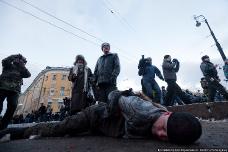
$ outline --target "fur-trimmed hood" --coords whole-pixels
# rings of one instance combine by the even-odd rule
[[[77,55],[75,58],[74,66],[75,64],[76,66],[77,61],[80,59],[84,60],[84,65],[87,65],[87,61],[86,61],[84,56],[82,55]]]

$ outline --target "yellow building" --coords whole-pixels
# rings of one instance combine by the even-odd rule
[[[72,84],[69,80],[68,82],[68,77],[70,69],[69,68],[59,67],[46,67],[46,69],[42,70],[34,80],[30,86],[26,89],[24,93],[20,95],[18,102],[19,103],[16,111],[15,114],[22,114],[27,115],[25,114],[30,113],[39,109],[41,103],[44,103],[45,106],[50,105],[53,110],[53,112],[58,112],[63,104],[63,98],[67,97],[71,97],[71,90]]]

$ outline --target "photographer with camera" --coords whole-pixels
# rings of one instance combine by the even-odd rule
[[[2,111],[4,99],[7,98],[7,109],[5,114],[0,122],[0,130],[7,128],[7,127],[9,123],[12,118],[17,106],[18,98],[21,91],[21,86],[23,83],[23,78],[27,78],[31,76],[30,72],[29,72],[25,66],[27,62],[26,58],[24,57],[20,54],[15,54],[17,55],[12,55],[2,60],[2,64],[3,68],[2,73],[0,76],[0,114]]]
[[[205,78],[208,83],[208,101],[213,103],[216,92],[216,90],[220,92],[218,93],[221,93],[225,99],[228,99],[228,93],[224,87],[219,83],[220,81],[219,76],[218,78],[218,73],[216,69],[217,66],[210,62],[210,60],[209,56],[206,55],[202,57],[202,62],[200,66],[202,72]]]
[[[160,71],[156,66],[152,65],[152,59],[150,57],[145,59],[143,55],[141,60],[140,58],[138,69],[139,67],[138,75],[141,76],[142,76],[141,84],[143,89],[143,92],[155,102],[159,103],[163,103],[161,93],[160,87],[159,86],[155,80],[155,74],[162,80],[164,81],[164,79]],[[153,90],[155,93],[155,95],[153,95]]]
[[[188,103],[190,102],[185,94],[176,82],[177,81],[177,77],[176,74],[179,70],[179,65],[180,65],[178,60],[176,59],[171,60],[171,56],[169,55],[165,55],[164,58],[162,66],[164,78],[167,83],[167,92],[165,98],[164,105],[167,106],[171,106],[175,103],[173,103],[173,98],[177,96],[181,98],[180,99],[186,103]]]

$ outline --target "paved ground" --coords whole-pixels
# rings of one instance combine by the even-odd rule
[[[0,152],[47,152],[45,151],[52,152],[118,152],[140,152],[167,151],[165,152],[172,151],[181,151],[179,152],[188,151],[206,151],[204,152],[211,151],[228,151],[228,121],[218,121],[214,122],[206,121],[202,121],[203,129],[203,134],[199,141],[192,145],[186,146],[180,146],[154,140],[131,140],[111,138],[107,137],[89,136],[72,137],[58,138],[45,138],[33,140],[17,140],[4,143],[0,143]]]

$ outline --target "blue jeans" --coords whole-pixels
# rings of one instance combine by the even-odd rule
[[[152,80],[142,79],[142,84],[145,90],[145,91],[144,93],[149,97],[153,99],[158,102],[161,102],[162,98],[161,100],[161,91],[159,86],[155,80]],[[155,95],[153,95],[153,90],[155,93]]]

